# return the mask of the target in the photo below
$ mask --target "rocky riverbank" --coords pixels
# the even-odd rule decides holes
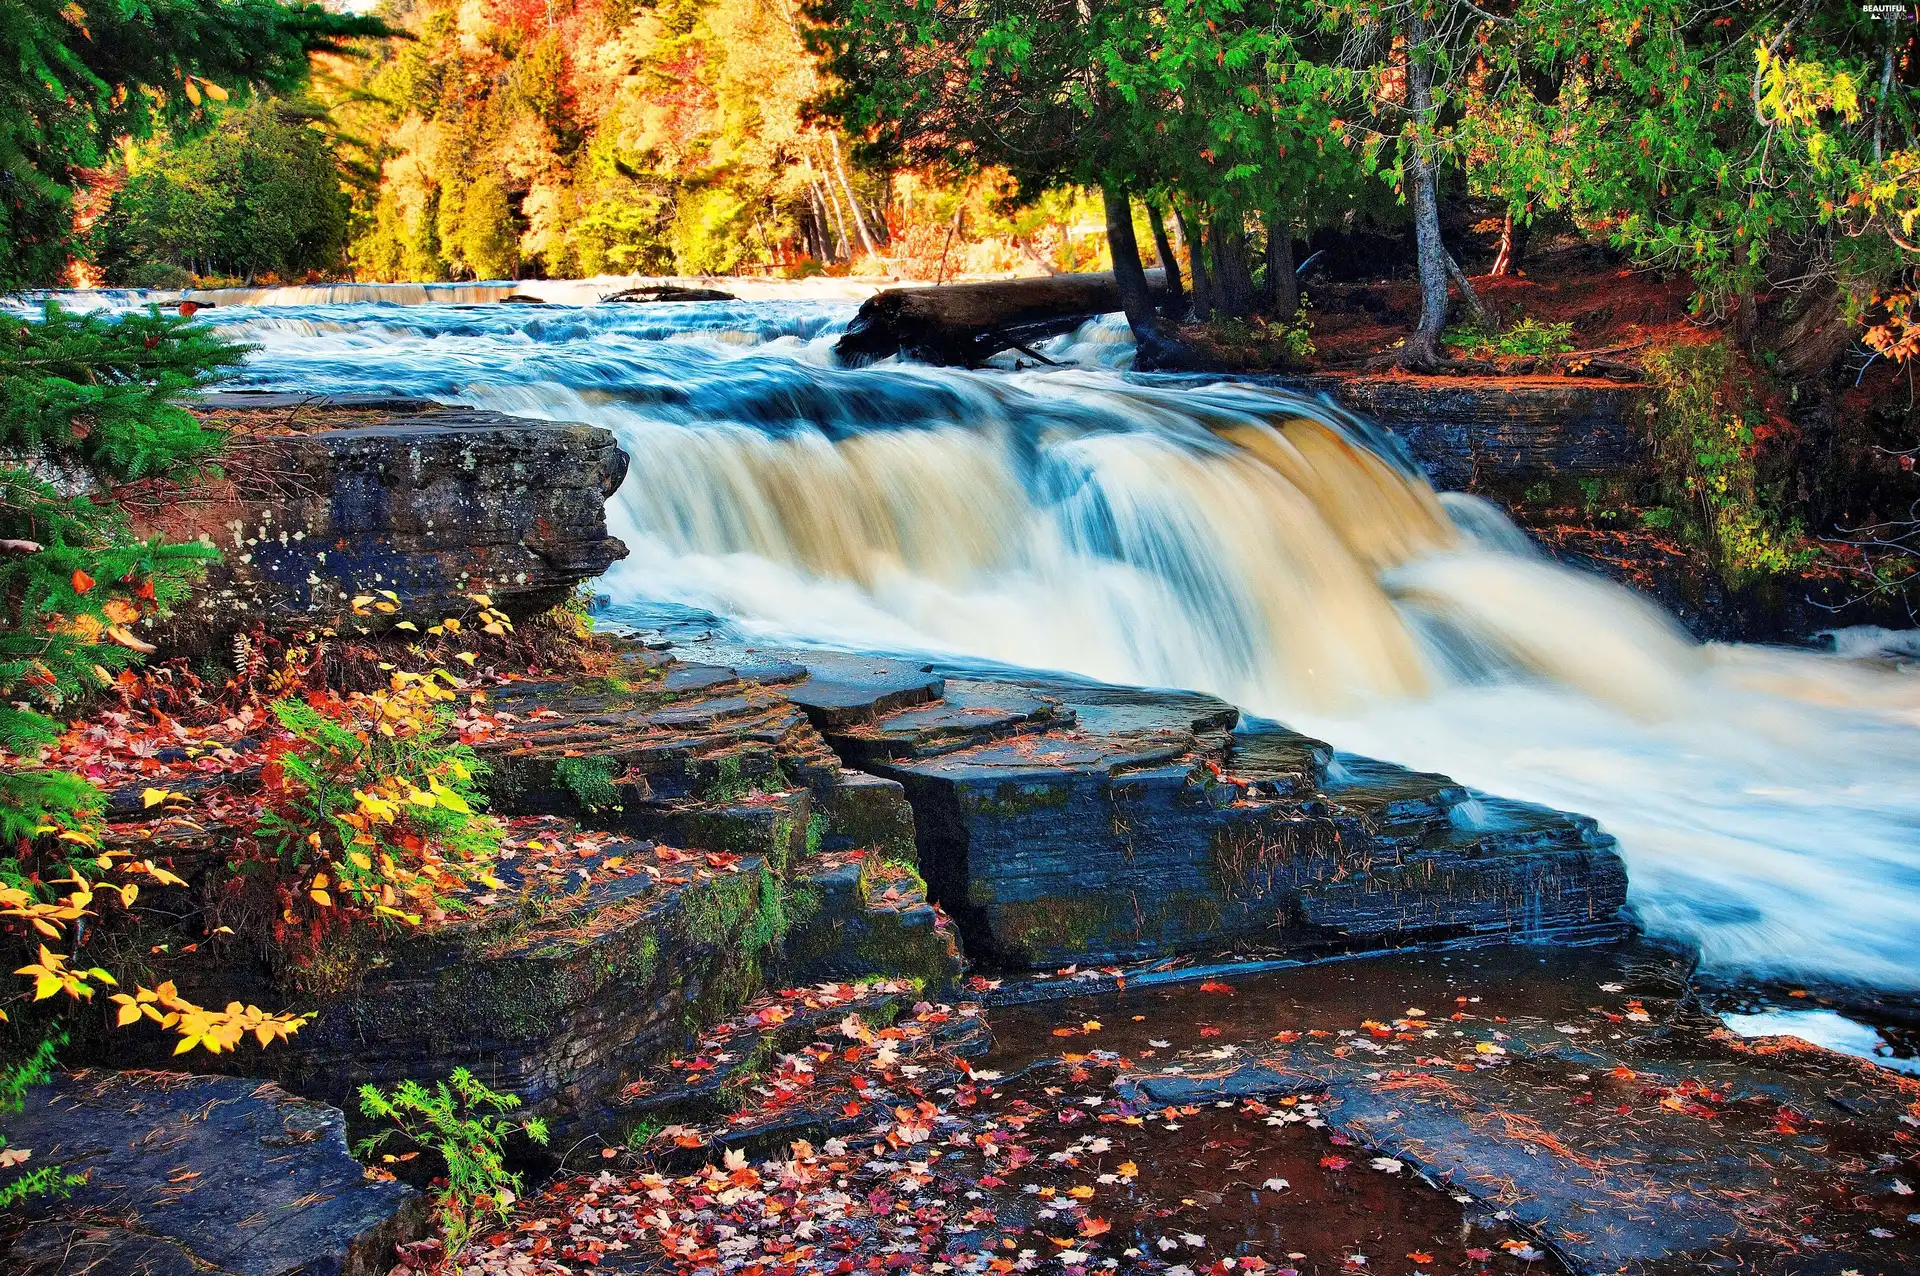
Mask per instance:
[[[378,1272],[425,1227],[420,1197],[383,1167],[357,1171],[341,1146],[355,1088],[469,1070],[552,1123],[552,1150],[518,1149],[530,1169],[561,1173],[474,1251],[479,1271],[852,1271],[851,1262],[1002,1272],[1041,1266],[1278,1270],[1681,1271],[1734,1263],[1781,1273],[1910,1255],[1919,1234],[1893,1198],[1912,1181],[1920,1093],[1890,1074],[1788,1046],[1741,1046],[1704,1013],[1684,954],[1635,944],[1621,857],[1593,822],[1358,756],[1191,693],[942,676],[914,661],[803,651],[679,659],[660,642],[600,637],[589,667],[561,673],[473,660],[453,725],[486,767],[490,811],[506,825],[495,863],[424,922],[327,934],[311,959],[292,965],[218,923],[233,897],[246,800],[281,755],[263,716],[182,723],[185,664],[87,739],[85,772],[108,791],[108,850],[157,867],[126,952],[145,951],[193,1001],[261,1004],[312,1016],[289,1041],[209,1056],[230,1078],[165,1073],[171,1042],[138,1031],[80,1035],[63,1058],[88,1069],[38,1089],[1,1125],[11,1146],[91,1176],[76,1194],[7,1220],[0,1249],[23,1272]],[[266,605],[259,641],[352,647],[362,665],[402,656],[438,611],[482,588],[525,617],[618,555],[599,505],[625,462],[605,431],[370,402],[326,408],[249,401],[248,464],[322,484],[297,498],[256,486],[152,515],[238,536],[220,595]],[[238,607],[195,618],[211,645],[234,634]]]

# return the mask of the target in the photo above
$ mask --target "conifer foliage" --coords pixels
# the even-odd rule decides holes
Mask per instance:
[[[0,777],[0,842],[10,846],[45,826],[79,829],[99,803],[98,794],[83,779],[36,767],[34,757],[59,731],[56,714],[84,694],[101,689],[150,648],[138,628],[181,596],[215,551],[199,544],[173,545],[137,537],[107,494],[114,483],[169,473],[209,461],[223,440],[169,400],[239,361],[242,350],[157,312],[115,318],[70,314],[50,304],[39,323],[0,316],[0,446],[11,459],[0,464],[0,756],[11,755]]]

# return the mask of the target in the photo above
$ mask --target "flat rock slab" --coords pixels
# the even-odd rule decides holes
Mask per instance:
[[[822,731],[872,721],[878,716],[907,706],[926,704],[941,697],[946,681],[925,666],[902,660],[810,652],[796,660],[808,670],[809,678],[786,689],[789,700],[804,709]]]
[[[984,741],[1074,724],[1074,714],[1058,701],[1013,684],[948,679],[941,700],[884,713],[872,721],[828,732],[828,740],[847,764],[861,767],[872,761],[931,756]]]
[[[39,1198],[23,1208],[24,1225],[0,1265],[23,1276],[109,1276],[113,1274],[269,1276],[379,1276],[393,1265],[393,1247],[424,1235],[428,1212],[422,1195],[404,1183],[375,1180],[348,1152],[343,1115],[338,1108],[292,1097],[271,1081],[183,1074],[84,1072],[29,1091],[24,1110],[0,1119],[10,1146],[33,1149],[33,1165],[57,1164],[88,1179],[66,1199]]]

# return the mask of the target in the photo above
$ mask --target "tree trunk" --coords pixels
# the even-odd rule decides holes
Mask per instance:
[[[1419,133],[1432,124],[1434,112],[1430,66],[1422,56],[1426,34],[1425,23],[1416,8],[1407,25],[1407,81],[1409,106],[1417,133],[1407,151],[1406,174],[1411,187],[1421,305],[1418,325],[1406,340],[1395,362],[1407,368],[1429,368],[1442,362],[1439,340],[1446,318],[1448,302],[1448,256],[1441,234],[1434,166]]]
[[[871,256],[876,252],[874,242],[870,235],[856,196],[853,191],[842,161],[837,141],[837,134],[829,131],[828,136],[834,165],[852,213],[852,218],[865,251]]]
[[[1179,226],[1188,244],[1192,277],[1193,315],[1196,320],[1204,323],[1211,319],[1215,303],[1213,288],[1205,263],[1205,243],[1194,218],[1176,203],[1174,209]]]
[[[1469,280],[1450,252],[1447,256],[1447,264],[1450,277],[1460,289],[1472,319],[1473,324],[1484,331],[1493,331],[1495,326],[1493,320],[1481,303]]]
[[[1070,332],[1091,318],[1125,309],[1115,273],[1058,274],[1051,277],[885,289],[864,302],[836,345],[836,354],[850,364],[862,364],[900,354],[925,362],[948,366],[977,366],[1000,350],[1025,348],[1046,338]],[[1142,272],[1151,307],[1158,304],[1165,280],[1160,271]]]
[[[1186,310],[1180,269],[1171,246],[1160,207],[1150,201],[1146,206],[1158,262],[1164,272],[1167,289],[1162,311],[1171,319],[1176,319]]]
[[[1216,219],[1211,230],[1217,308],[1230,318],[1244,318],[1252,312],[1254,299],[1250,271],[1247,261],[1247,243],[1244,231],[1229,227],[1224,219]]]
[[[1136,343],[1136,365],[1144,369],[1166,365],[1173,348],[1163,329],[1141,262],[1132,218],[1131,201],[1118,186],[1105,185],[1102,189],[1114,278],[1121,302]]]
[[[1264,293],[1268,313],[1281,322],[1290,322],[1300,306],[1300,294],[1295,271],[1291,221],[1274,214],[1268,218],[1267,271]]]

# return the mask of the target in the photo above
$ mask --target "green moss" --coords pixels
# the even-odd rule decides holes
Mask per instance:
[[[802,928],[807,926],[819,916],[824,906],[824,895],[818,886],[809,883],[791,887],[788,892],[786,906],[790,928]]]
[[[1103,894],[1074,897],[1053,896],[998,905],[994,928],[1010,954],[1028,960],[1044,960],[1110,950],[1123,901]]]
[[[972,813],[1005,819],[1047,811],[1056,811],[1067,806],[1071,798],[1071,788],[1061,784],[1005,782],[996,786],[990,794],[980,790],[966,790],[963,795],[963,806]]]
[[[591,811],[616,808],[620,798],[612,782],[613,766],[606,758],[591,758],[562,758],[555,765],[555,778],[571,792],[584,810]]]
[[[707,802],[720,803],[738,801],[751,791],[751,786],[742,776],[742,764],[740,754],[727,754],[720,758],[715,767],[715,777],[702,792],[702,799]]]
[[[824,813],[814,812],[809,817],[806,829],[804,853],[809,857],[817,855],[828,826],[828,821]]]

